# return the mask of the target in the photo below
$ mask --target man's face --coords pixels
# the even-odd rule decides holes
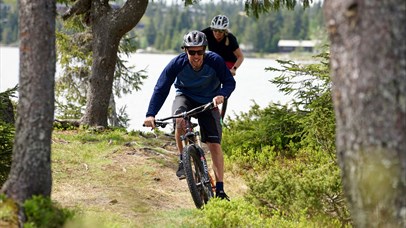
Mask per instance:
[[[188,57],[190,63],[195,70],[196,70],[200,69],[203,63],[203,60],[205,51],[205,47],[201,46],[199,47],[188,47],[186,50]]]

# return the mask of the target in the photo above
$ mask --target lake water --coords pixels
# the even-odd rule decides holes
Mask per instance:
[[[245,58],[235,77],[237,84],[236,88],[229,100],[226,116],[235,117],[234,113],[247,112],[254,103],[254,100],[261,107],[265,107],[272,103],[287,103],[291,98],[279,92],[275,85],[272,84],[268,81],[280,73],[264,71],[265,67],[277,67],[278,63],[274,60],[270,59],[252,58]],[[163,54],[157,54],[135,53],[128,60],[130,65],[135,65],[135,70],[139,70],[146,69],[148,76],[141,87],[141,91],[136,91],[117,100],[117,108],[127,105],[126,109],[130,119],[130,125],[129,130],[146,130],[142,125],[151,95],[156,82],[161,72],[166,65],[175,55]],[[18,48],[0,47],[0,92],[13,87],[18,83],[18,79],[19,57]],[[157,117],[166,117],[171,115],[171,107],[174,96],[174,89],[172,89],[165,103]]]

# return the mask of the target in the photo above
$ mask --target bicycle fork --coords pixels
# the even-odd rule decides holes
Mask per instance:
[[[207,182],[208,184],[209,182],[213,192],[215,192],[216,188],[215,185],[214,180],[211,175],[209,171],[207,161],[205,157],[204,152],[201,148],[198,148],[200,159],[203,166],[204,173],[203,182],[206,186]]]
[[[202,184],[207,185],[209,182],[213,192],[217,191],[216,190],[216,186],[214,180],[209,171],[207,161],[205,157],[205,154],[201,146],[200,134],[199,131],[195,131],[197,132],[189,132],[187,133],[183,136],[181,136],[182,143],[184,147],[189,144],[192,143],[196,144],[196,149],[197,149],[200,160],[203,167],[204,175],[202,178]]]
[[[215,192],[216,190],[216,186],[213,178],[210,173],[208,169],[207,161],[204,154],[204,153],[203,149],[202,151],[199,151],[200,155],[200,158],[202,162],[204,168],[205,176],[208,177],[209,180],[212,188],[212,191]],[[200,148],[201,148],[201,143],[200,136],[199,132],[196,132],[196,141]],[[205,180],[205,184],[206,182],[208,180]]]

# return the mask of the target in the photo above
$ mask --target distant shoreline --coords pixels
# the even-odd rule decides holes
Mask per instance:
[[[308,60],[312,60],[313,58],[317,53],[305,52],[300,52],[278,53],[263,53],[249,52],[245,52],[243,51],[245,59],[246,58],[254,58],[273,59],[290,60],[299,61]],[[154,54],[173,54],[175,55],[180,53],[181,52],[176,52],[172,50],[165,51],[149,50],[142,49],[138,49],[133,53]],[[0,47],[5,48],[18,48],[18,44],[5,45],[1,44],[0,43]]]

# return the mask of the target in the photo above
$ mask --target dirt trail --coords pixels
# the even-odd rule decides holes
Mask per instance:
[[[176,153],[173,146],[169,142],[165,149],[161,149],[159,153],[148,147],[142,148],[138,148],[131,146],[124,146],[119,150],[107,156],[113,162],[101,165],[101,167],[94,168],[89,164],[79,164],[73,168],[69,168],[65,171],[68,176],[54,181],[54,186],[52,198],[64,206],[73,207],[80,205],[97,210],[110,211],[130,217],[159,210],[170,210],[176,208],[194,208],[186,182],[178,180],[175,173],[177,167],[175,162]]]
[[[105,156],[105,162],[92,164],[81,163],[77,164],[67,164],[63,161],[57,161],[53,162],[55,177],[53,187],[52,198],[65,207],[79,207],[86,211],[114,213],[118,215],[132,220],[136,218],[141,221],[147,221],[158,212],[195,208],[185,180],[178,180],[175,174],[177,167],[177,160],[178,156],[173,137],[164,136],[157,145],[140,146],[137,142],[126,143]],[[230,173],[225,173],[225,184],[227,192],[231,197],[241,195],[246,188],[243,182]],[[232,184],[228,184],[231,179],[226,178],[233,176]],[[206,155],[210,160],[210,154]]]

